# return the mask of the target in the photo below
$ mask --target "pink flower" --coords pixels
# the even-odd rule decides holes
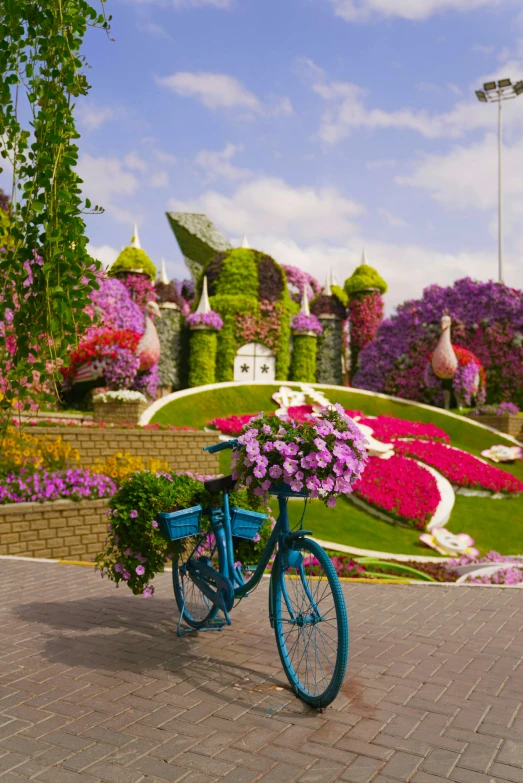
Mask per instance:
[[[129,515],[131,519],[134,519],[138,517],[138,511],[134,509],[130,511]]]
[[[144,574],[145,573],[145,569],[143,565],[139,565],[135,568],[135,572],[140,576]]]
[[[157,527],[158,529],[158,522],[155,520],[153,520],[152,523],[152,527],[156,529]]]
[[[282,474],[282,468],[278,465],[274,465],[269,468],[269,475],[274,479],[280,478]]]
[[[143,594],[143,597],[147,599],[152,597],[153,593],[153,588],[149,586],[145,587],[142,594]]]
[[[131,575],[130,574],[129,572],[125,571],[123,571],[122,575],[124,580],[129,580]]]

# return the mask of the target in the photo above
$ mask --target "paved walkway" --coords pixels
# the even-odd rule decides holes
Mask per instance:
[[[323,715],[307,709],[287,691],[267,617],[267,581],[235,611],[232,629],[178,639],[175,634],[175,607],[168,574],[157,579],[157,596],[149,602],[103,581],[91,568],[0,560],[0,783],[13,783],[33,779],[47,783],[147,783],[184,780],[193,783],[327,783],[336,780],[352,783],[440,783],[443,779],[464,783],[523,783],[523,591],[408,586],[350,585],[344,589],[352,623],[352,646],[349,672],[341,696]]]

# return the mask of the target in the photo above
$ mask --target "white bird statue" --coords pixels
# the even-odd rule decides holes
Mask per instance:
[[[433,371],[438,378],[445,380],[452,379],[456,372],[458,365],[458,360],[451,343],[451,319],[449,315],[444,315],[441,320],[442,333],[437,346],[433,354],[431,362]]]

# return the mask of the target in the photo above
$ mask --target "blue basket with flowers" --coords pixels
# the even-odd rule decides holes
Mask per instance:
[[[172,512],[160,512],[156,519],[158,523],[160,531],[167,540],[172,541],[199,534],[202,508],[199,504],[188,508]]]

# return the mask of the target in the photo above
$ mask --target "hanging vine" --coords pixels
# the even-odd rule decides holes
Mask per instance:
[[[83,214],[103,211],[81,195],[81,180],[75,170],[78,160],[78,135],[74,119],[76,100],[87,94],[89,87],[84,71],[88,65],[80,52],[88,25],[108,30],[110,20],[103,11],[99,13],[84,0],[3,0],[0,17],[0,170],[9,175],[12,185],[9,208],[0,222],[0,334],[6,338],[0,341],[0,402],[6,421],[15,407],[25,409],[33,398],[55,388],[60,367],[68,364],[69,353],[90,320],[84,310],[92,290],[98,287],[96,280],[100,265],[88,256]]]

